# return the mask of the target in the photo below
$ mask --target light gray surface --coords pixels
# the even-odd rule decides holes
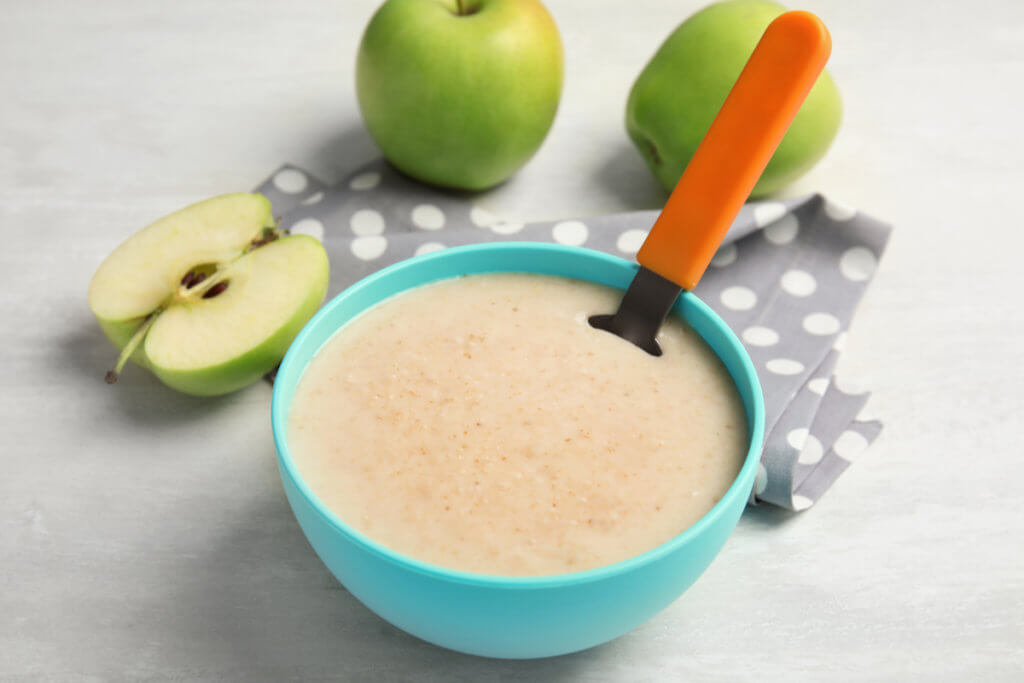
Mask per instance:
[[[831,155],[793,193],[818,189],[897,224],[893,240],[854,327],[842,372],[868,378],[875,394],[868,408],[888,425],[882,437],[813,510],[795,517],[771,508],[748,511],[722,555],[692,590],[649,624],[613,643],[582,654],[536,662],[498,662],[465,657],[427,646],[384,624],[341,589],[309,550],[287,508],[276,474],[268,426],[269,388],[262,384],[223,400],[201,401],[176,395],[132,370],[117,388],[100,381],[113,356],[85,306],[86,283],[105,253],[147,221],[200,197],[250,186],[286,159],[333,178],[374,155],[355,108],[351,79],[354,47],[374,2],[44,2],[6,3],[0,25],[0,218],[3,234],[0,344],[7,351],[0,401],[4,441],[0,475],[0,680],[270,680],[336,678],[351,680],[758,680],[1015,678],[1024,667],[1021,416],[1024,351],[1020,277],[1021,225],[1024,4],[1008,2],[807,2],[832,28],[836,47],[831,67],[846,99],[846,121]],[[562,110],[544,148],[519,176],[484,200],[496,213],[524,218],[549,218],[656,206],[662,196],[627,143],[620,121],[627,88],[661,38],[698,3],[550,0],[568,51]]]

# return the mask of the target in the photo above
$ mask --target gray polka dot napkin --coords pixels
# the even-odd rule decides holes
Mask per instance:
[[[763,501],[793,510],[808,509],[882,430],[880,422],[857,419],[870,394],[836,381],[833,371],[853,314],[885,248],[891,228],[864,214],[818,195],[793,200],[750,203],[744,207],[695,292],[741,337],[758,370],[767,406],[766,439],[751,502]],[[415,255],[452,246],[487,241],[552,241],[595,249],[630,258],[637,252],[658,212],[650,211],[527,224],[505,221],[474,204],[473,196],[439,191],[406,179],[381,160],[366,166],[332,187],[299,168],[285,165],[256,189],[269,197],[284,229],[312,235],[323,241],[331,261],[331,295],[384,266]]]

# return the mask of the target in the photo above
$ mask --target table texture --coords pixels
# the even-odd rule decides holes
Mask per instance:
[[[856,319],[838,373],[864,381],[875,392],[864,415],[883,419],[887,430],[813,509],[796,515],[769,507],[749,508],[725,549],[705,576],[673,606],[633,633],[590,651],[548,660],[513,662],[468,657],[429,646],[387,625],[352,598],[320,564],[294,523],[277,476],[269,428],[270,387],[264,382],[228,397],[204,401],[175,394],[141,371],[130,371],[115,388],[101,382],[115,355],[89,313],[85,293],[94,268],[124,237],[153,219],[202,197],[251,187],[286,160],[334,180],[378,155],[361,124],[353,88],[354,51],[374,1],[89,1],[6,2],[0,26],[0,223],[5,248],[0,253],[0,346],[6,351],[0,396],[0,680],[422,680],[426,681],[895,680],[1019,680],[1024,670],[1024,460],[1021,455],[1024,402],[1024,320],[1020,290],[1024,172],[1024,3],[806,1],[831,26],[835,45],[830,67],[844,96],[845,121],[831,153],[787,195],[821,191],[896,225],[885,257]],[[548,0],[566,46],[566,80],[558,119],[540,152],[512,181],[478,199],[489,211],[511,220],[545,220],[657,207],[665,198],[623,132],[624,103],[631,83],[667,32],[701,2]]]

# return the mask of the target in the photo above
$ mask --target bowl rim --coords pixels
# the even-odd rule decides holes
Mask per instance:
[[[690,291],[684,289],[680,296],[715,325],[724,336],[726,343],[738,358],[754,403],[749,407],[754,420],[748,420],[749,444],[743,465],[730,486],[718,502],[696,522],[665,542],[644,552],[614,563],[580,571],[554,574],[517,576],[471,572],[451,568],[417,559],[378,542],[346,523],[320,500],[299,473],[286,443],[287,412],[280,383],[275,382],[271,401],[271,422],[279,469],[326,523],[362,549],[403,568],[444,581],[494,588],[549,588],[593,582],[636,570],[674,552],[700,535],[730,508],[737,497],[749,498],[748,480],[752,480],[760,461],[765,423],[765,409],[762,389],[752,360],[737,336],[717,313]],[[299,349],[308,337],[329,318],[332,310],[360,291],[407,268],[429,260],[459,258],[463,255],[485,251],[500,251],[516,248],[574,255],[591,259],[605,267],[638,269],[638,265],[617,256],[586,248],[542,242],[517,241],[513,242],[493,242],[453,247],[405,259],[374,272],[345,288],[324,305],[305,325],[290,346],[278,370],[278,377],[292,372],[292,365],[299,364],[296,385],[318,348],[304,361],[298,359]],[[430,280],[404,289],[398,293],[450,277]],[[510,269],[487,272],[525,272]],[[450,278],[458,277],[466,273],[453,272]],[[344,325],[330,332],[333,337]]]

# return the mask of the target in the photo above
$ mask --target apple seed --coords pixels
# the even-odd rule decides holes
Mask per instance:
[[[214,285],[202,295],[202,299],[209,299],[218,296],[228,288],[229,281],[225,280],[217,283]]]

